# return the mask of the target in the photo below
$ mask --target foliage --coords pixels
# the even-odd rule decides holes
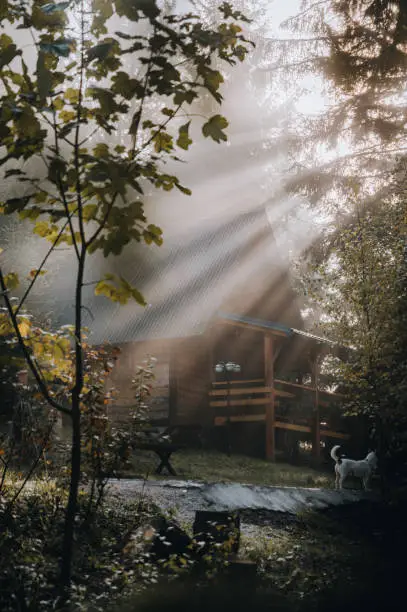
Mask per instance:
[[[135,376],[132,381],[132,387],[134,394],[135,403],[131,410],[132,424],[132,436],[137,435],[139,429],[144,425],[148,425],[149,417],[149,401],[151,397],[152,387],[155,378],[154,371],[156,360],[155,358],[150,356],[146,359],[142,365],[137,367]]]
[[[324,331],[332,338],[351,349],[346,361],[331,361],[330,369],[345,396],[345,405],[349,414],[364,415],[370,422],[374,445],[379,451],[383,468],[390,460],[392,473],[400,469],[406,458],[407,446],[403,431],[407,424],[407,414],[405,409],[407,373],[405,323],[407,314],[406,289],[405,233],[406,211],[404,198],[400,197],[387,202],[373,214],[359,202],[354,204],[359,213],[357,221],[340,231],[332,257],[325,266],[318,266],[324,288],[314,294],[313,299],[325,316]]]
[[[18,609],[47,610],[60,609],[55,588],[55,573],[60,549],[63,527],[66,492],[51,483],[38,481],[32,490],[26,492],[17,502],[11,515],[7,511],[7,502],[13,494],[14,489],[10,484],[2,501],[0,511],[1,534],[0,539],[1,560],[0,565],[0,608],[6,612]],[[134,589],[141,590],[157,580],[157,569],[142,552],[132,556],[124,555],[123,550],[127,535],[141,523],[154,514],[155,510],[139,501],[129,503],[112,498],[99,506],[90,524],[87,520],[88,497],[84,493],[80,497],[78,517],[78,539],[74,557],[73,584],[70,609],[82,609],[103,610],[110,606],[117,596]]]
[[[98,250],[106,257],[119,254],[132,241],[162,244],[162,229],[147,221],[143,197],[148,189],[177,190],[188,196],[191,192],[163,165],[181,161],[177,153],[187,150],[192,142],[189,130],[192,103],[207,91],[219,105],[222,101],[221,86],[224,77],[213,65],[214,58],[229,66],[244,60],[249,47],[239,24],[248,20],[226,2],[219,7],[223,20],[216,28],[206,27],[196,15],[172,13],[160,8],[156,1],[140,2],[96,0],[89,5],[83,0],[54,3],[38,0],[31,3],[7,0],[0,5],[0,24],[4,31],[0,37],[0,76],[2,83],[0,130],[6,196],[1,205],[1,212],[32,223],[32,233],[51,245],[38,268],[29,271],[22,296],[17,306],[10,296],[19,288],[19,271],[0,268],[0,288],[6,307],[0,318],[2,336],[13,332],[42,395],[53,408],[69,414],[72,420],[72,438],[69,492],[62,552],[61,584],[67,593],[71,579],[71,566],[78,491],[81,473],[82,423],[86,412],[85,339],[82,322],[84,285],[95,284],[95,293],[125,304],[130,298],[144,306],[144,297],[122,277],[110,275],[89,282],[86,277],[88,257]],[[69,247],[76,260],[74,280],[74,321],[71,327],[47,334],[33,325],[23,308],[33,286],[46,271],[46,262],[60,245]],[[226,139],[227,120],[218,113],[203,119],[201,129],[203,136],[220,142]],[[100,382],[91,382],[91,393],[96,394],[98,410],[102,396]],[[100,458],[103,449],[95,450],[95,434],[89,432],[90,452]],[[120,143],[113,142],[114,132],[123,130],[127,130]],[[124,69],[127,58],[132,64],[131,74]],[[60,386],[57,391],[53,387],[56,378]]]
[[[5,420],[9,418],[12,414],[12,408],[17,399],[17,394],[15,380],[17,373],[25,364],[24,360],[16,349],[7,342],[12,338],[0,337],[0,393],[2,398],[0,418],[3,426]]]
[[[286,91],[298,96],[299,82],[309,89],[320,90],[324,104],[318,109],[299,109],[285,122],[283,137],[289,149],[291,163],[286,185],[289,190],[301,196],[329,220],[311,249],[319,262],[329,252],[337,236],[337,227],[357,219],[356,212],[352,206],[355,184],[359,189],[362,197],[373,212],[386,198],[398,193],[400,188],[399,170],[404,163],[406,138],[404,117],[406,108],[403,94],[407,75],[406,71],[404,43],[406,19],[405,3],[401,1],[360,0],[353,2],[330,0],[319,2],[307,0],[302,4],[302,10],[284,22],[289,36],[283,41],[272,40],[264,51],[270,71],[279,85],[283,81]]]

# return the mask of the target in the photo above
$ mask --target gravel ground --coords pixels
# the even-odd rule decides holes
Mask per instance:
[[[282,521],[286,523],[294,520],[298,512],[310,509],[322,509],[356,502],[366,499],[375,499],[374,494],[348,490],[339,492],[327,489],[312,489],[288,487],[262,487],[253,485],[216,483],[211,484],[189,481],[144,481],[135,479],[129,480],[111,480],[110,487],[111,494],[129,499],[137,499],[141,496],[150,497],[163,511],[175,511],[175,517],[182,524],[192,524],[196,510],[241,510],[242,530],[253,532],[251,526],[258,525],[260,516],[263,525],[265,518],[274,523]]]

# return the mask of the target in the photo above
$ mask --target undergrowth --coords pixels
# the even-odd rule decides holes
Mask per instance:
[[[11,482],[5,489],[0,503],[0,611],[5,612],[27,611],[33,612],[59,609],[56,589],[58,578],[66,492],[54,483],[40,480],[32,484],[10,507],[9,503],[15,489],[15,483]],[[94,512],[87,493],[81,492],[74,555],[72,596],[65,609],[71,610],[105,610],[118,595],[129,590],[139,590],[156,582],[158,570],[143,551],[129,555],[124,551],[128,540],[139,525],[150,519],[158,511],[141,500],[127,502],[109,495]]]

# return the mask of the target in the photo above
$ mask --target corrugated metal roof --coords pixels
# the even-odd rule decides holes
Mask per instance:
[[[318,343],[327,344],[334,346],[338,346],[338,343],[329,339],[301,330],[295,328],[291,328],[275,321],[269,321],[236,314],[230,313],[219,312],[216,318],[245,323],[254,327],[272,330],[284,333],[287,336],[298,335],[314,341]]]
[[[314,334],[305,331],[292,328],[292,332],[297,335],[299,335],[314,341],[322,343],[329,344],[333,346],[338,344],[338,343],[334,341],[324,337],[320,337]]]
[[[218,314],[218,318],[238,322],[245,323],[253,326],[276,331],[281,332],[288,336],[290,336],[293,330],[290,328],[282,324],[276,322],[259,319],[230,313],[226,313],[220,312]]]

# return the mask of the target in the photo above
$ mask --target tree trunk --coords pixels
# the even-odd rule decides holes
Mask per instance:
[[[71,474],[69,492],[69,496],[66,510],[61,563],[61,586],[65,591],[69,591],[71,581],[74,532],[74,528],[77,511],[77,504],[81,467],[81,437],[80,418],[79,399],[75,408],[74,405],[74,398],[72,402],[72,437],[71,460]]]
[[[72,426],[71,472],[68,503],[66,509],[61,565],[61,586],[65,595],[67,595],[71,585],[73,552],[75,521],[77,513],[78,499],[78,494],[81,472],[81,420],[80,401],[83,385],[83,362],[82,339],[82,291],[86,252],[86,247],[82,245],[78,266],[78,270],[75,299],[75,385],[72,391],[72,404],[71,408]]]

